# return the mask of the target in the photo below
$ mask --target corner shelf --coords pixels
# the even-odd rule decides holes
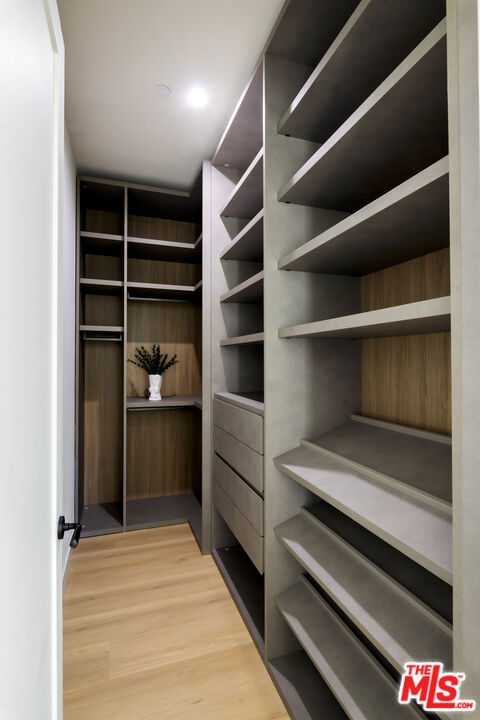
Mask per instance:
[[[202,408],[202,400],[201,396],[176,396],[163,397],[160,401],[151,401],[145,398],[133,397],[128,397],[127,399],[126,406],[127,410],[131,410],[142,409],[146,410],[175,408],[184,407],[194,407],[200,409]]]
[[[295,449],[275,458],[275,465],[279,470],[401,552],[446,582],[452,584],[452,519],[450,514],[434,507],[388,484],[301,445]]]
[[[262,332],[234,337],[221,339],[220,342],[220,346],[230,346],[253,345],[259,345],[263,344],[264,340],[264,333]]]
[[[450,299],[449,296],[411,303],[356,314],[309,323],[280,328],[278,333],[280,338],[313,338],[317,337],[334,338],[362,338],[385,337],[446,332],[450,330]]]
[[[88,254],[109,255],[119,255],[123,253],[124,239],[122,235],[111,234],[86,231],[80,231],[80,239],[83,251]]]
[[[409,3],[400,3],[395,0],[363,0],[356,9],[280,120],[278,133],[324,143],[349,115],[360,105],[415,47],[422,39],[445,15],[442,5],[434,0],[428,0],[419,6]],[[353,80],[351,67],[356,68]]]
[[[301,509],[300,514],[275,528],[276,536],[293,556],[392,665],[398,672],[402,672],[404,664],[414,657],[426,660],[433,657],[444,663],[445,667],[452,667],[452,627],[406,590],[305,509]]]
[[[220,215],[226,217],[244,218],[249,220],[255,216],[261,209],[263,205],[263,148],[261,148],[234,188],[223,209],[221,210]]]
[[[126,500],[126,531],[188,523],[200,548],[202,543],[202,529],[201,506],[193,493],[183,493],[174,495]]]
[[[201,252],[196,243],[182,243],[142,238],[127,237],[128,253],[128,257],[155,260],[196,264],[201,262]]]
[[[420,710],[413,705],[400,705],[397,698],[398,689],[396,684],[383,668],[364,647],[349,628],[339,618],[329,606],[305,579],[302,580],[277,596],[275,600],[281,614],[289,626],[344,710],[350,718],[387,718],[391,720],[420,719],[423,715]]]
[[[263,299],[263,291],[264,271],[262,270],[238,285],[220,297],[220,303],[260,303]]]
[[[239,392],[235,393],[225,392],[215,392],[214,395],[215,398],[231,404],[235,406],[249,411],[255,414],[262,416],[264,415],[264,392]]]
[[[135,282],[127,282],[127,288],[129,292],[128,300],[147,300],[151,299],[193,302],[201,298],[201,293],[202,281],[200,281],[194,286],[170,285],[166,284]]]
[[[81,537],[89,537],[114,533],[123,532],[122,510],[121,503],[113,503],[91,504],[84,506],[81,516],[81,521],[84,526],[82,530]]]
[[[264,209],[262,208],[233,239],[231,243],[223,250],[220,256],[220,260],[240,260],[258,262],[263,262],[263,231]]]
[[[442,21],[425,39],[293,176],[279,191],[277,198],[281,201],[347,211],[355,211],[447,154],[448,149],[446,74],[446,22]]]
[[[122,295],[124,285],[123,281],[101,280],[86,278],[80,278],[80,289],[86,293],[100,295]]]
[[[447,156],[301,246],[280,259],[278,269],[351,275],[364,275],[448,246],[449,242],[449,160]]]

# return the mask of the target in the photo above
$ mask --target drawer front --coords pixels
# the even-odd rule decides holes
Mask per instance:
[[[215,454],[213,462],[213,479],[230,498],[255,529],[259,534],[263,536],[263,500],[250,486]]]
[[[213,484],[213,501],[215,506],[259,572],[263,574],[263,539],[240,511],[235,504],[215,481]]]
[[[218,427],[214,425],[213,430],[213,437],[214,449],[221,457],[256,489],[263,494],[263,456],[259,454],[243,443],[230,435]]]
[[[213,403],[213,423],[218,426],[257,452],[263,455],[263,417],[214,398]]]

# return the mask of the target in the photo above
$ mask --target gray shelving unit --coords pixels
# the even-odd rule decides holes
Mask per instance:
[[[479,681],[476,662],[479,639],[472,584],[464,578],[465,558],[474,574],[478,513],[475,441],[478,376],[473,297],[477,297],[478,237],[477,194],[467,188],[478,188],[478,125],[465,119],[478,116],[476,59],[469,48],[477,47],[473,3],[412,0],[353,0],[349,2],[291,0],[284,8],[211,162],[204,163],[204,236],[211,253],[204,275],[208,292],[205,331],[204,483],[211,488],[212,549],[221,571],[292,718],[364,718],[425,717],[417,706],[402,707],[397,703],[398,676],[406,659],[434,657]],[[262,454],[258,449],[257,418],[262,418]],[[225,558],[234,549],[237,559],[229,568]],[[262,527],[258,514],[260,496],[263,510]],[[467,694],[476,695],[473,681]]]

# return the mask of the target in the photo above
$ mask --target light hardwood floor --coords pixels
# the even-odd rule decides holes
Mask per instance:
[[[64,600],[64,720],[287,720],[288,716],[217,569],[211,556],[201,556],[188,525],[177,526],[83,539],[73,557]]]

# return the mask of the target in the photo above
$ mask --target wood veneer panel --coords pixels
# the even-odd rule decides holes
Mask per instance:
[[[367,275],[362,278],[362,312],[450,295],[450,266],[449,249],[445,248],[434,252]]]
[[[198,487],[198,479],[201,472],[196,447],[201,441],[201,434],[194,414],[198,411],[187,409],[151,410],[128,413],[127,426],[127,500],[151,497],[157,497],[192,492]]]
[[[147,260],[134,258],[128,258],[128,280],[131,282],[143,282],[190,286],[194,286],[201,278],[201,267],[194,264]]]
[[[433,334],[401,337],[367,339],[362,341],[362,414],[371,417],[424,429],[445,434],[451,434],[451,382],[450,333],[437,333]]]
[[[83,346],[84,372],[83,431],[84,501],[85,505],[113,502],[122,500],[122,347],[119,343],[101,342],[85,342]]]
[[[123,233],[123,213],[90,209],[86,209],[85,214],[85,218],[83,230],[90,232],[108,233],[122,235]]]
[[[129,215],[128,220],[128,235],[131,237],[136,237],[149,239],[166,240],[174,242],[194,243],[198,236],[198,224],[171,220],[160,218],[135,215]]]
[[[163,396],[174,395],[201,395],[201,308],[190,303],[136,301],[128,303],[128,341],[127,348],[128,358],[134,359],[136,346],[145,345],[160,344],[163,353],[167,352],[171,356],[177,352],[179,363],[169,369],[163,377],[161,392]],[[145,397],[148,385],[148,377],[142,369],[128,363],[127,370],[127,397]]]
[[[366,339],[362,341],[362,415],[451,435],[451,380],[450,333],[435,333],[424,335]],[[447,248],[362,277],[362,311],[366,311],[450,295],[450,278],[449,249]]]
[[[116,326],[123,325],[123,298],[115,296],[87,294],[84,297],[84,311],[82,324],[91,325],[114,325]]]
[[[119,280],[123,281],[123,257],[92,254],[86,254],[84,258],[84,277],[89,278],[111,280]]]

